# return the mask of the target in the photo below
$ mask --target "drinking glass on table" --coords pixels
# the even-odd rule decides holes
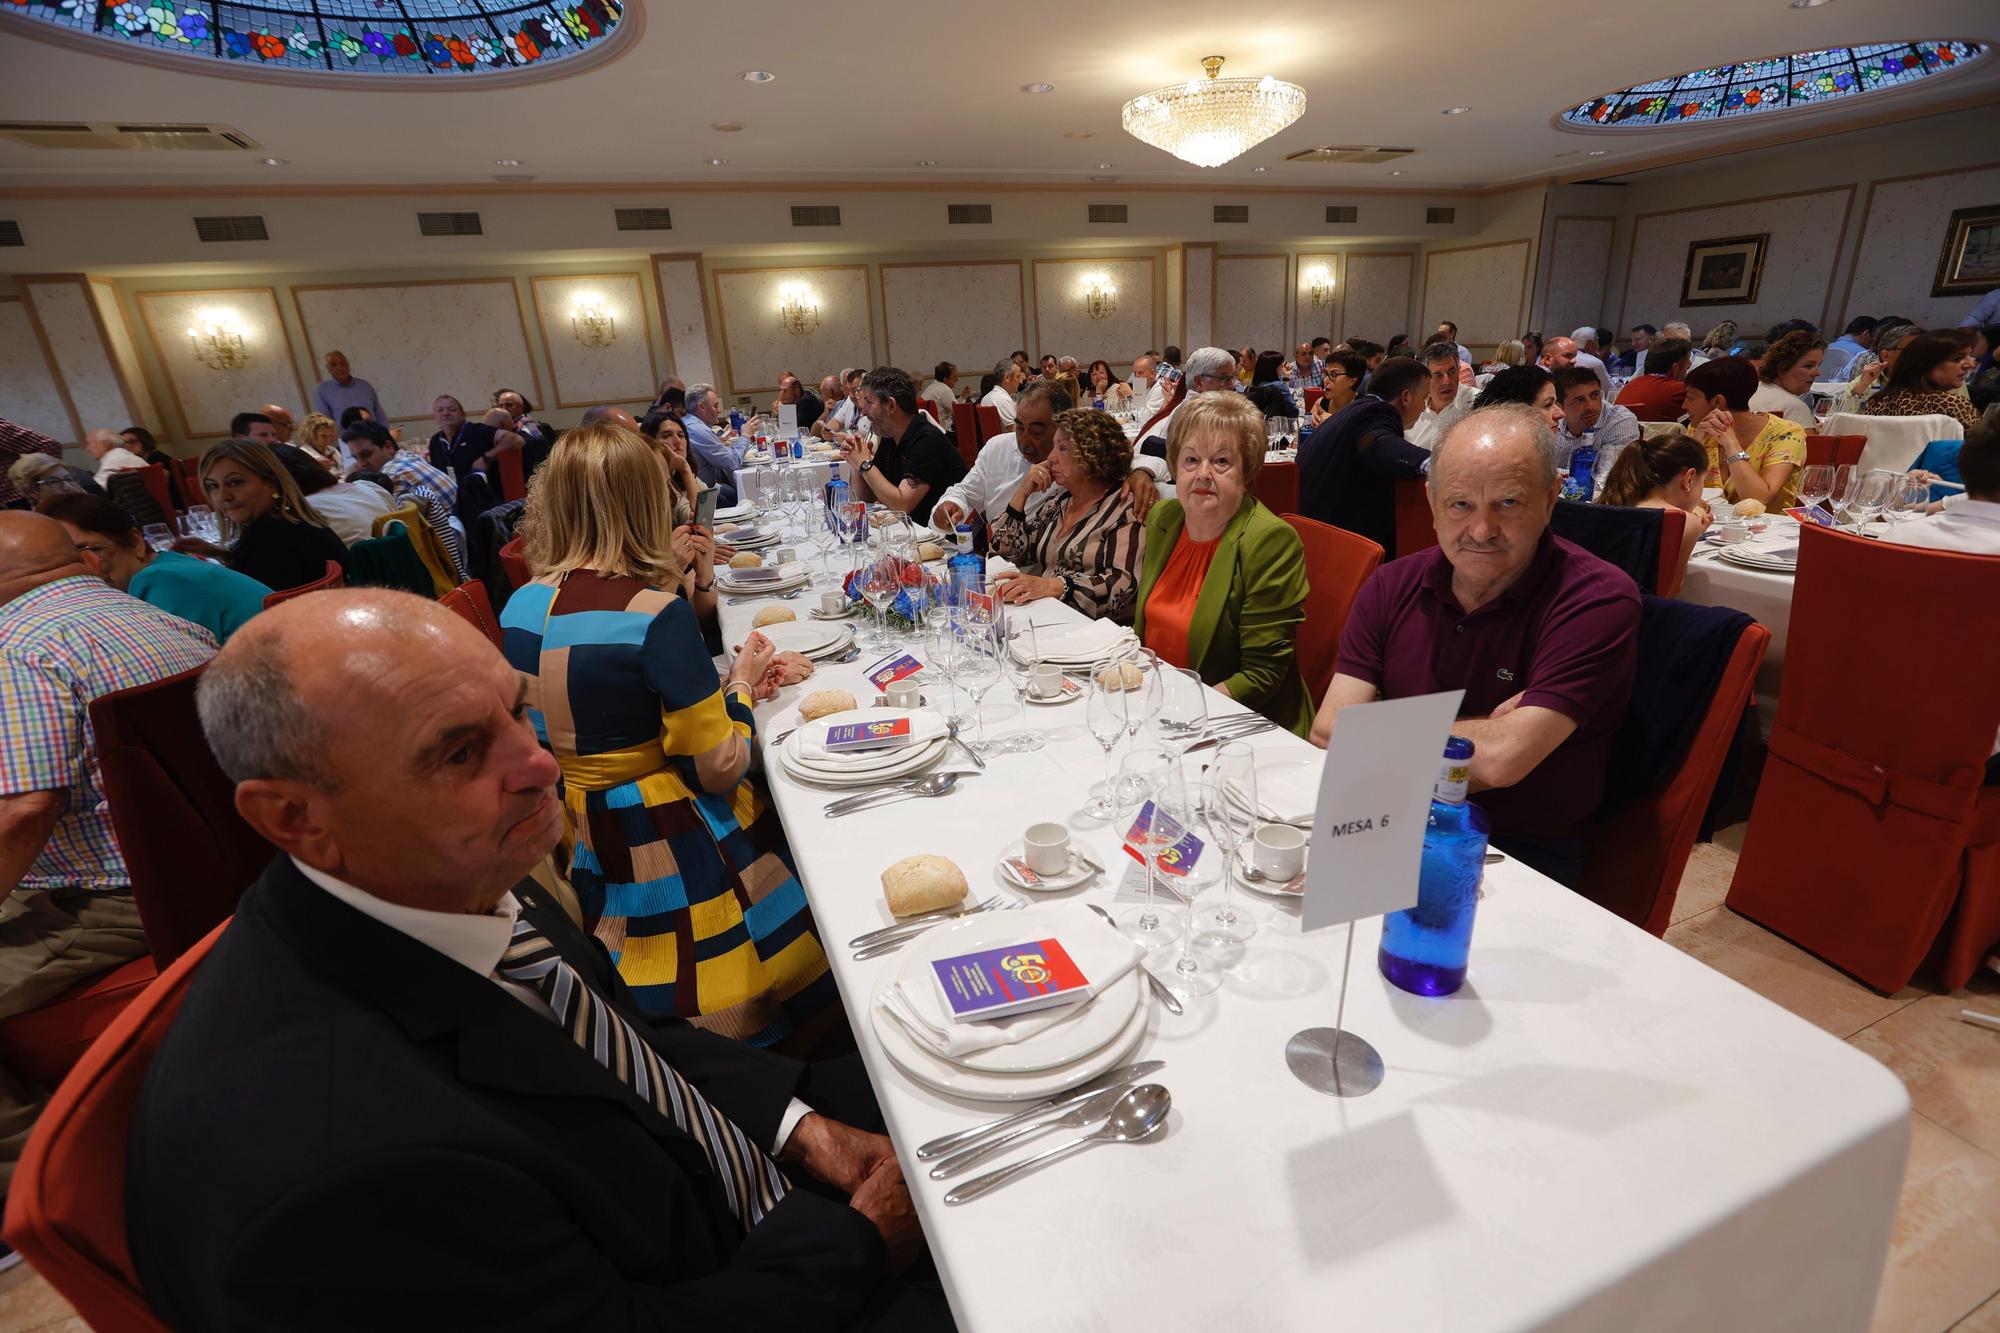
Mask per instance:
[[[219,540],[219,520],[209,507],[201,505],[190,506],[186,516],[192,528],[192,535],[204,538],[212,542]]]
[[[1216,799],[1210,828],[1226,855],[1227,872],[1220,877],[1220,901],[1198,914],[1194,924],[1198,935],[1207,942],[1240,943],[1255,933],[1256,923],[1249,916],[1234,909],[1233,888],[1261,819],[1255,752],[1247,741],[1231,741],[1219,747],[1206,769]]]
[[[1221,985],[1221,969],[1214,961],[1202,962],[1195,954],[1197,906],[1204,894],[1230,879],[1226,840],[1215,827],[1225,817],[1223,796],[1209,783],[1169,782],[1156,798],[1156,808],[1170,831],[1177,828],[1181,836],[1155,856],[1155,866],[1163,882],[1183,899],[1184,910],[1180,933],[1181,947],[1171,970],[1160,977],[1169,988],[1184,999],[1212,993]]]
[[[1036,667],[1039,661],[1035,623],[1023,609],[1014,614],[1004,614],[999,624],[1002,670],[1009,687],[1014,693],[1021,718],[1021,728],[996,743],[998,748],[1008,753],[1024,753],[1042,749],[1047,741],[1044,734],[1030,725],[1026,709]]]
[[[1207,703],[1208,689],[1198,672],[1161,663],[1157,673],[1161,683],[1161,701],[1153,722],[1155,732],[1163,742],[1185,743],[1199,738],[1207,729],[1209,718]]]
[[[942,615],[932,612],[927,614],[924,640],[926,676],[933,674],[946,685],[947,694],[944,700],[931,700],[950,723],[959,719],[956,691],[957,674],[963,648],[957,630],[948,613]]]
[[[1869,522],[1880,515],[1891,501],[1894,493],[1900,490],[1900,478],[1872,472],[1851,482],[1847,507],[1850,518],[1855,522],[1855,533],[1860,534]]]
[[[1163,803],[1180,810],[1185,800],[1177,757],[1157,745],[1134,748],[1120,765],[1113,781],[1115,806],[1127,849],[1141,860],[1148,873],[1145,904],[1127,910],[1118,917],[1118,928],[1128,937],[1150,948],[1172,943],[1181,933],[1180,923],[1160,911],[1156,902],[1159,855],[1180,839],[1183,830],[1160,809]]]
[[[1128,684],[1127,731],[1129,736],[1136,738],[1148,722],[1158,715],[1163,702],[1165,689],[1164,676],[1168,668],[1151,649],[1129,647],[1123,660],[1139,672],[1137,684]]]
[[[898,570],[892,559],[881,558],[868,561],[860,588],[864,597],[876,611],[876,624],[871,646],[878,650],[885,649],[893,642],[887,628],[886,611],[900,590]]]
[[[1799,505],[1810,509],[1830,499],[1833,493],[1835,469],[1832,464],[1812,464],[1802,470],[1797,494]]]
[[[1885,511],[1885,517],[1898,522],[1903,522],[1923,516],[1931,504],[1929,483],[1919,478],[1905,476],[1891,507]]]
[[[1112,755],[1126,731],[1128,694],[1118,673],[1117,659],[1106,659],[1097,663],[1092,670],[1086,706],[1086,728],[1104,750],[1106,757],[1106,780],[1082,811],[1089,817],[1108,822],[1119,812],[1115,796],[1116,776]]]
[[[967,607],[960,613],[966,617],[961,634],[962,652],[958,663],[957,678],[971,699],[977,737],[970,746],[976,752],[985,753],[991,748],[985,738],[982,707],[985,695],[1001,678],[1000,648],[989,613],[983,624],[972,614],[977,608]]]
[[[1834,467],[1834,481],[1829,495],[1836,515],[1848,504],[1854,485],[1859,479],[1852,465],[1842,464]]]
[[[142,533],[149,546],[156,552],[171,551],[177,539],[170,525],[163,523],[154,523],[143,526]]]

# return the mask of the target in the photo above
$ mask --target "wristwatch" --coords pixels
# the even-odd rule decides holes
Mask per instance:
[[[1732,465],[1738,462],[1748,462],[1752,459],[1749,451],[1739,451],[1736,453],[1728,456],[1725,460],[1725,465]]]
[[[860,461],[857,465],[857,469],[859,473],[864,474],[872,470],[875,466],[874,460],[870,459]]]

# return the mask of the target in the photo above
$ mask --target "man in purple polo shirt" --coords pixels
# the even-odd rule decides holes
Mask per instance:
[[[1457,688],[1466,691],[1456,732],[1474,740],[1472,787],[1496,837],[1561,835],[1573,831],[1599,804],[1612,740],[1630,699],[1641,597],[1626,573],[1547,530],[1560,487],[1554,434],[1541,414],[1515,404],[1469,413],[1434,448],[1427,488],[1440,545],[1379,568],[1360,592],[1342,636],[1336,673],[1315,720],[1311,739],[1324,747],[1342,707]]]

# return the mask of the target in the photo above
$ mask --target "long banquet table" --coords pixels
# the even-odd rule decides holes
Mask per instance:
[[[994,891],[997,849],[1033,821],[1068,818],[1077,841],[1108,867],[1124,866],[1113,832],[1072,817],[1106,764],[1077,704],[1028,710],[1049,741],[1039,753],[989,756],[989,769],[943,799],[896,803],[830,821],[821,808],[835,795],[764,770],[960,1328],[972,1333],[1006,1330],[1328,1329],[1865,1329],[1885,1258],[1908,1143],[1908,1096],[1876,1061],[1512,860],[1489,866],[1466,989],[1448,1000],[1424,999],[1390,988],[1374,967],[1379,920],[1357,926],[1346,1025],[1377,1045],[1389,1071],[1379,1090],[1358,1100],[1329,1099],[1293,1080],[1282,1056],[1292,1031],[1332,1022],[1345,928],[1301,935],[1294,907],[1238,893],[1260,926],[1222,988],[1176,1018],[1155,1007],[1137,1058],[1161,1058],[1174,1103],[1167,1132],[1147,1144],[1098,1146],[966,1205],[948,1208],[914,1146],[1007,1110],[926,1091],[894,1066],[871,1027],[870,997],[899,954],[857,964],[844,941],[890,920],[877,875],[894,860],[923,851],[952,857],[982,895]],[[760,738],[794,723],[800,696],[832,684],[868,700],[862,659],[832,666],[757,708]],[[990,735],[1021,725],[1004,684],[984,701]],[[1254,740],[1260,754],[1294,758],[1318,753],[1298,738],[1272,731]],[[740,644],[760,603],[723,604],[724,643]],[[1050,900],[1112,901],[1101,879]],[[1070,609],[1045,601],[1030,608],[1037,621],[1074,619]],[[1214,716],[1241,711],[1216,695]]]

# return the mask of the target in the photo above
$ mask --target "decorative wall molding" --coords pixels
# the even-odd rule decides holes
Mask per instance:
[[[1187,243],[1182,248],[1181,276],[1183,299],[1183,320],[1178,344],[1185,354],[1191,354],[1197,347],[1210,345],[1213,335],[1215,312],[1215,245],[1211,243]]]
[[[711,269],[717,297],[716,310],[723,351],[723,374],[732,396],[775,393],[777,373],[785,369],[809,378],[817,367],[833,371],[848,366],[874,366],[879,363],[874,334],[874,288],[867,278],[867,264],[802,264]],[[785,330],[777,315],[781,287],[796,280],[811,285],[819,299],[821,323],[812,333],[797,336]],[[746,372],[753,380],[769,378],[772,384],[746,382]]]
[[[137,298],[150,340],[164,371],[182,442],[227,436],[229,421],[235,414],[269,402],[307,404],[310,396],[299,376],[290,338],[279,308],[276,290],[268,286],[142,292]],[[243,369],[216,371],[195,359],[184,331],[203,307],[225,304],[245,324],[253,357]]]
[[[1971,304],[1964,296],[1932,298],[1928,294],[1950,214],[1955,208],[1980,206],[2000,199],[2000,162],[1982,162],[1974,165],[1871,180],[1858,212],[1860,224],[1856,250],[1839,305],[1829,309],[1822,325],[1829,339],[1853,317],[1893,310],[1906,314],[1924,326],[1955,326]],[[1917,182],[1951,180],[1955,190],[1921,190]],[[1881,239],[1875,239],[1878,203],[1884,219]],[[1864,306],[1855,307],[1857,283]]]
[[[1233,348],[1250,345],[1259,349],[1288,347],[1288,333],[1292,325],[1292,270],[1290,253],[1260,253],[1256,254],[1216,254],[1213,259],[1214,305],[1213,336],[1219,340],[1215,345]]]
[[[1588,320],[1593,326],[1601,322],[1608,295],[1611,259],[1617,219],[1608,215],[1559,215],[1553,219],[1549,248],[1550,254],[1542,319],[1550,334],[1578,327],[1577,320]],[[1602,265],[1592,262],[1601,249]]]
[[[689,384],[715,380],[716,352],[708,280],[703,257],[699,252],[651,255],[665,331],[667,362],[670,372]]]
[[[1034,261],[1035,325],[1030,354],[1037,357],[1045,353],[1076,356],[1084,369],[1099,356],[1116,365],[1129,365],[1131,359],[1156,342],[1162,324],[1156,311],[1156,256],[1150,254],[1039,258]],[[1090,319],[1076,284],[1085,273],[1101,269],[1118,287],[1118,309],[1102,321]]]
[[[555,408],[580,408],[619,403],[650,403],[656,395],[660,379],[643,276],[634,270],[601,273],[536,275],[529,279],[543,355],[551,370]],[[608,346],[584,346],[574,335],[569,323],[573,304],[587,295],[601,296],[615,323],[616,340]]]
[[[1343,262],[1347,300],[1336,307],[1339,314],[1336,342],[1359,336],[1383,343],[1396,332],[1407,332],[1410,310],[1410,295],[1415,269],[1415,251],[1347,251]]]
[[[882,311],[887,363],[905,369],[922,384],[937,361],[949,360],[975,379],[1016,348],[1029,346],[1027,266],[1022,259],[970,259],[951,261],[895,261],[876,264]],[[903,347],[897,347],[900,327]]]
[[[1616,328],[1624,331],[1635,318],[1658,324],[1682,318],[1699,334],[1724,319],[1734,319],[1760,330],[1784,317],[1807,317],[1824,327],[1833,301],[1834,280],[1853,214],[1857,186],[1845,184],[1635,214]],[[1762,283],[1755,305],[1688,308],[1679,305],[1689,239],[1750,234],[1762,231],[1771,233]],[[1759,206],[1790,200],[1824,200],[1822,206],[1798,205],[1775,215]],[[1635,279],[1639,278],[1644,309],[1631,309]],[[1834,206],[1839,208],[1838,227],[1830,225]]]
[[[23,275],[17,281],[75,426],[77,440],[93,428],[119,430],[128,424],[143,423],[148,398],[135,394],[114,356],[111,335],[86,273]]]
[[[77,434],[74,417],[33,320],[30,305],[20,296],[0,296],[0,416],[65,442],[74,443]]]
[[[1421,323],[1424,333],[1407,329],[1418,344],[1439,323],[1448,319],[1458,325],[1461,344],[1489,346],[1516,337],[1526,324],[1532,279],[1531,257],[1534,243],[1529,237],[1467,246],[1426,249]]]

